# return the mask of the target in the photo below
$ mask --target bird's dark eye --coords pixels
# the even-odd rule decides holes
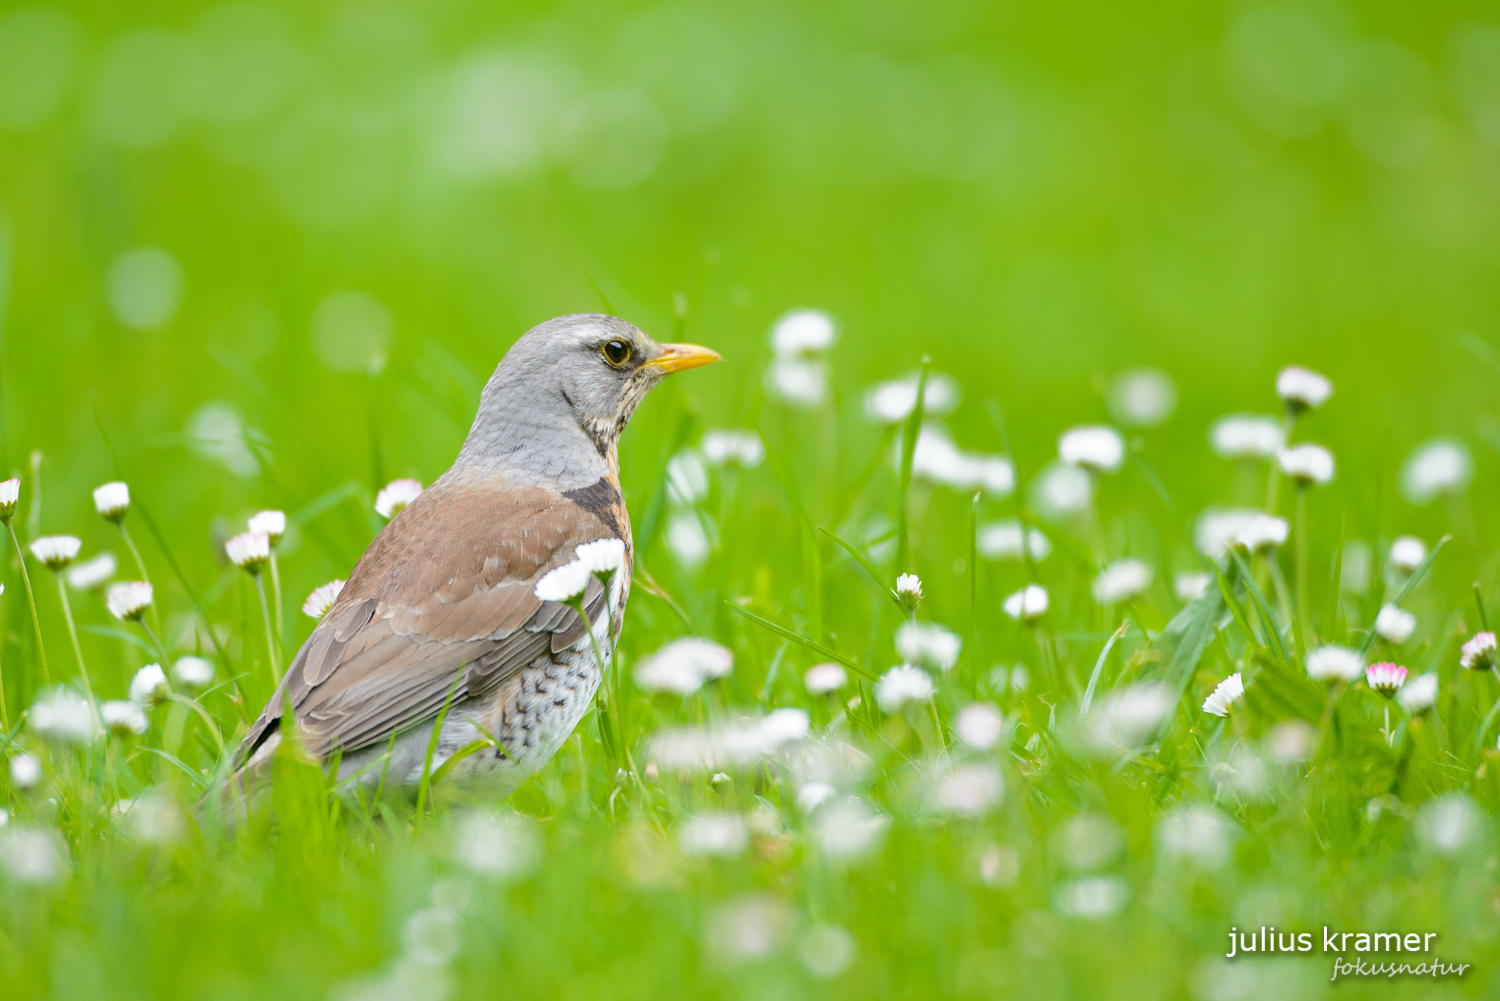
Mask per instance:
[[[622,340],[615,339],[603,344],[602,353],[609,364],[618,367],[623,365],[630,360],[632,352],[630,345]]]

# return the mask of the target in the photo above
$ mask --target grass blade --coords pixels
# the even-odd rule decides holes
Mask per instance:
[[[876,676],[853,660],[778,624],[754,614],[732,602],[724,602],[730,609],[775,634],[799,644],[830,660],[837,662],[854,670],[869,680],[876,680]]]
[[[818,530],[835,542],[853,557],[869,576],[891,599],[898,607],[902,607],[895,591],[882,581],[878,571],[869,560],[852,545],[827,529],[819,526]]]

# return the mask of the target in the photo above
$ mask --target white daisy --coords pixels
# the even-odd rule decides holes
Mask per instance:
[[[99,712],[104,726],[111,734],[121,737],[143,734],[148,726],[148,720],[144,711],[135,703],[122,700],[112,700],[101,703]]]
[[[20,483],[19,477],[0,481],[0,522],[9,522],[14,516],[18,507]]]
[[[1472,462],[1468,449],[1460,442],[1449,439],[1438,439],[1426,443],[1415,450],[1404,463],[1401,474],[1402,493],[1414,504],[1425,505],[1437,497],[1461,491],[1468,485],[1472,475]]]
[[[1426,558],[1428,550],[1422,539],[1412,536],[1400,536],[1393,541],[1389,554],[1389,562],[1397,570],[1408,574],[1414,572]]]
[[[803,679],[806,690],[813,695],[825,695],[836,691],[844,687],[848,680],[847,670],[841,665],[832,662],[815,665],[806,671]]]
[[[1310,486],[1324,485],[1333,479],[1335,468],[1334,458],[1328,450],[1316,444],[1306,443],[1281,450],[1277,457],[1281,470],[1299,485]]]
[[[776,355],[781,356],[817,354],[831,350],[837,336],[837,329],[833,320],[827,313],[812,309],[800,309],[786,313],[775,322],[771,334],[771,346]]]
[[[109,482],[93,490],[93,497],[98,514],[106,520],[117,524],[122,521],[128,512],[131,502],[129,487],[125,482]]]
[[[1053,519],[1062,519],[1080,515],[1088,511],[1093,495],[1093,484],[1089,474],[1079,467],[1060,463],[1054,463],[1044,468],[1032,484],[1031,490],[1033,503],[1042,514]]]
[[[636,686],[647,692],[673,693],[684,696],[693,694],[707,682],[728,675],[733,669],[734,659],[732,651],[716,642],[696,637],[682,637],[672,641],[638,663],[633,674]]]
[[[85,697],[67,688],[56,688],[42,694],[29,710],[28,722],[37,733],[51,740],[83,744],[91,742],[100,736],[100,729],[94,708]]]
[[[1024,559],[1023,538],[1030,551],[1031,560],[1038,561],[1045,559],[1051,553],[1051,545],[1045,534],[1034,528],[1024,530],[1020,519],[983,524],[979,527],[976,541],[979,554],[993,560],[1012,559],[1019,560]]]
[[[937,623],[907,621],[901,624],[895,631],[894,643],[897,653],[907,662],[919,663],[943,671],[951,669],[958,659],[963,643],[957,634]]]
[[[706,430],[700,444],[700,449],[705,458],[714,465],[737,465],[750,470],[760,465],[765,456],[764,445],[759,435],[746,429]]]
[[[899,423],[907,418],[915,408],[920,377],[919,373],[912,373],[901,378],[877,384],[868,390],[863,401],[867,415],[877,422],[889,425]],[[930,372],[922,399],[924,414],[939,416],[951,413],[958,403],[961,395],[959,384],[952,377],[942,373]]]
[[[1210,443],[1214,452],[1224,458],[1239,460],[1265,460],[1275,456],[1284,444],[1284,430],[1279,420],[1268,416],[1248,414],[1231,414],[1220,418],[1211,425],[1209,432]]]
[[[668,462],[666,474],[669,499],[678,505],[691,506],[699,503],[708,497],[710,483],[708,470],[703,455],[695,449],[688,448],[678,451]]]
[[[14,786],[21,789],[33,788],[40,783],[42,776],[42,767],[39,759],[28,753],[23,752],[15,754],[11,759],[9,768],[11,780]]]
[[[1197,598],[1213,584],[1213,575],[1205,572],[1183,572],[1176,575],[1173,581],[1174,593],[1180,602],[1186,604]]]
[[[1235,544],[1253,553],[1266,553],[1285,543],[1289,533],[1289,525],[1284,519],[1262,513],[1257,513],[1241,527],[1234,540]]]
[[[1216,560],[1223,556],[1235,542],[1240,533],[1261,514],[1255,510],[1236,508],[1210,508],[1200,515],[1195,526],[1194,539],[1197,547],[1204,555]]]
[[[108,552],[102,552],[94,557],[70,567],[66,576],[68,584],[78,591],[88,591],[98,589],[111,580],[117,571],[117,561],[114,555]]]
[[[922,591],[922,584],[920,578],[914,574],[901,574],[896,581],[895,593],[902,606],[909,612],[914,612],[919,606],[923,596]]]
[[[1218,684],[1214,690],[1206,699],[1202,707],[1203,711],[1222,717],[1227,716],[1229,708],[1244,695],[1244,687],[1240,673],[1236,672]]]
[[[129,687],[129,699],[144,709],[149,709],[166,702],[170,689],[166,675],[160,664],[148,664],[135,673]]]
[[[575,550],[575,559],[583,562],[589,571],[602,579],[609,578],[617,571],[623,569],[625,562],[625,546],[622,540],[615,538],[608,538],[578,545]]]
[[[67,568],[77,556],[81,546],[81,540],[71,536],[51,536],[36,539],[29,548],[34,557],[55,572]]]
[[[1123,438],[1115,428],[1105,425],[1086,425],[1069,429],[1060,436],[1058,448],[1060,458],[1063,463],[1101,473],[1114,473],[1122,466],[1125,454]]]
[[[225,544],[225,552],[232,563],[252,574],[258,574],[270,559],[271,545],[269,536],[263,532],[251,531],[230,538]]]
[[[116,584],[107,591],[106,602],[108,609],[117,619],[129,621],[139,620],[153,602],[153,589],[151,584],[146,582],[125,582]]]
[[[1154,578],[1153,568],[1148,564],[1138,559],[1122,559],[1110,563],[1096,576],[1091,586],[1092,595],[1098,603],[1105,605],[1115,605],[1138,598],[1148,590]]]
[[[1372,690],[1388,698],[1392,697],[1405,684],[1408,672],[1405,667],[1389,662],[1371,664],[1366,670],[1366,682]]]
[[[387,484],[378,494],[374,506],[379,515],[387,520],[393,519],[420,496],[424,489],[422,483],[414,479],[398,479]]]
[[[1327,378],[1316,372],[1297,366],[1290,366],[1283,369],[1278,375],[1276,382],[1276,391],[1293,413],[1320,407],[1333,394],[1333,386]]]
[[[806,360],[796,356],[775,357],[765,371],[766,387],[774,394],[790,404],[806,407],[819,406],[827,396],[827,373],[825,364],[821,361]]]
[[[247,528],[250,533],[263,533],[268,537],[271,548],[277,547],[286,533],[287,525],[287,519],[285,513],[277,510],[264,510],[249,518]]]
[[[1309,652],[1306,658],[1306,669],[1309,676],[1315,680],[1328,682],[1339,681],[1351,682],[1358,679],[1364,672],[1365,664],[1362,656],[1357,651],[1338,645],[1330,644],[1321,646]]]
[[[1018,621],[1033,622],[1040,618],[1048,611],[1049,599],[1047,591],[1039,585],[1031,584],[1007,597],[1002,606],[1006,614]]]
[[[1004,719],[994,706],[985,702],[976,702],[964,707],[954,718],[954,730],[963,742],[978,750],[990,750],[998,742],[1004,730]]]
[[[574,601],[584,595],[588,584],[593,575],[590,566],[581,560],[576,559],[548,571],[539,581],[534,590],[536,597],[543,601],[568,602]]]
[[[311,618],[320,619],[329,611],[337,600],[345,584],[343,580],[336,579],[315,589],[309,594],[302,607],[302,612]]]
[[[1398,691],[1396,697],[1399,704],[1411,715],[1416,715],[1430,709],[1435,704],[1439,690],[1438,676],[1434,673],[1429,672],[1410,679]]]
[[[888,714],[894,714],[909,704],[928,701],[934,693],[934,686],[931,677],[922,669],[913,665],[903,664],[889,669],[879,679],[875,688],[876,701],[882,711]]]
[[[1152,368],[1140,368],[1121,372],[1112,382],[1106,397],[1106,403],[1113,418],[1127,427],[1152,428],[1164,423],[1174,411],[1177,403],[1177,388],[1167,372]]]
[[[194,656],[183,656],[174,663],[172,670],[173,675],[178,682],[188,688],[201,690],[211,684],[215,675],[215,667],[213,662],[205,658]]]
[[[1377,614],[1374,627],[1377,634],[1391,644],[1398,646],[1405,643],[1416,629],[1417,620],[1415,615],[1394,605],[1389,603],[1382,606]]]

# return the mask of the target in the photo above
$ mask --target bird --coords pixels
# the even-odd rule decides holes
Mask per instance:
[[[659,343],[627,321],[604,314],[572,314],[545,321],[520,337],[503,357],[482,391],[476,418],[451,467],[386,525],[358,560],[341,592],[301,648],[236,753],[234,773],[243,791],[269,781],[270,763],[294,719],[296,745],[315,762],[337,761],[338,783],[412,785],[477,740],[486,744],[454,762],[449,775],[487,789],[512,790],[554,756],[588,709],[621,631],[634,563],[631,527],[619,480],[619,439],[640,402],[666,375],[720,361],[719,353],[693,344]],[[594,639],[574,606],[536,596],[541,577],[571,562],[579,545],[613,538],[624,543],[623,567],[611,576],[608,596],[599,577],[591,577],[582,602]],[[443,719],[430,760],[428,749],[439,715]]]

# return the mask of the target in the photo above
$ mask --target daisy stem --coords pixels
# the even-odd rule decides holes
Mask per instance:
[[[279,573],[279,566],[276,554],[273,548],[269,561],[272,584],[272,602],[275,612],[272,618],[279,651],[283,641],[283,606],[282,591]]]
[[[143,582],[150,584],[151,580],[141,555],[123,520],[117,523],[122,537],[136,564]],[[149,609],[152,617],[152,622],[157,632],[161,631],[159,615],[153,602]]]
[[[26,590],[38,646],[38,651],[42,666],[45,684],[50,686],[50,676],[35,598],[26,565],[25,556],[20,546],[13,524],[13,519],[6,519],[5,524],[18,557],[22,579]]]
[[[1297,492],[1295,519],[1295,575],[1297,614],[1298,620],[1304,629],[1310,628],[1307,565],[1306,498],[1307,488],[1299,485]]]
[[[261,575],[255,573],[254,578],[261,608],[264,628],[268,650],[268,656],[274,684],[279,685],[281,678],[279,659],[272,627],[268,601],[265,586]]]
[[[144,616],[136,620],[146,634],[154,647],[164,669],[166,668],[170,659],[163,644],[158,635],[145,621]]]
[[[612,702],[613,690],[609,685],[609,669],[612,659],[606,659],[602,654],[589,616],[584,606],[584,596],[580,595],[575,601],[569,603],[578,613],[585,626],[601,677],[600,684],[601,692],[607,707]],[[633,757],[622,731],[617,742],[612,739],[610,743],[618,743],[620,751],[624,756],[627,769],[635,781],[639,781]],[[606,608],[606,622],[609,614],[608,597],[610,582],[605,584]]]
[[[95,699],[90,679],[88,674],[71,609],[64,578],[60,572],[55,575],[64,616],[89,702],[94,703]]]
[[[1388,746],[1393,746],[1393,735],[1390,728],[1389,711],[1389,702],[1387,702],[1383,708],[1384,712],[1384,720],[1382,733],[1386,738]]]

